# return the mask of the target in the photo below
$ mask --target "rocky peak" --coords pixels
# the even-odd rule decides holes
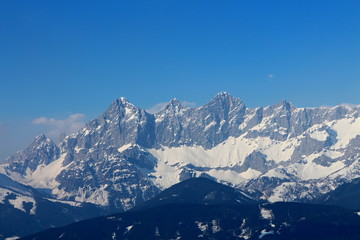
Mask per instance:
[[[18,152],[6,160],[9,164],[9,169],[16,172],[24,174],[28,168],[33,172],[39,165],[43,164],[47,165],[53,161],[58,157],[59,157],[60,151],[57,145],[53,141],[42,134],[36,137],[34,141],[24,150]]]
[[[226,92],[220,92],[207,104],[202,107],[202,108],[206,108],[221,115],[227,115],[231,110],[236,109],[241,110],[245,110],[245,106],[241,99],[234,97],[228,93]]]
[[[45,151],[50,148],[54,148],[56,145],[52,140],[48,138],[43,134],[40,135],[39,134],[29,146],[27,149],[27,150],[34,149],[43,149]]]
[[[37,136],[34,140],[34,142],[43,142],[49,139],[43,134],[41,134]]]
[[[294,109],[294,105],[286,100],[281,100],[280,103],[277,104],[275,108],[282,110],[288,111],[292,111]]]
[[[139,144],[150,148],[155,140],[154,133],[154,125],[155,123],[153,115],[134,105],[124,98],[122,97],[115,100],[103,114],[98,118],[90,122],[86,126],[77,136],[77,148],[91,148],[95,146],[103,148],[109,146],[120,147],[127,144]]]
[[[338,119],[342,118],[350,113],[352,109],[343,105],[339,105],[334,107],[329,108],[327,113],[328,117],[328,118],[333,119]]]
[[[178,99],[175,98],[171,100],[159,114],[175,114],[181,112],[181,110],[186,109],[188,108],[182,104]]]
[[[169,106],[174,107],[179,107],[183,105],[181,103],[177,98],[173,98],[169,103],[167,106],[167,107],[171,107]]]
[[[120,111],[127,108],[136,108],[136,109],[138,108],[126,99],[127,98],[122,97],[117,99],[110,105],[110,106],[108,110],[108,111],[111,110]]]
[[[227,92],[223,91],[218,93],[217,93],[214,98],[225,98],[234,97],[232,95]]]
[[[109,107],[98,120],[98,122],[102,122],[102,124],[106,124],[115,125],[120,123],[121,121],[125,120],[139,121],[140,118],[145,115],[145,111],[137,107],[131,103],[126,99],[126,98],[123,97],[116,99]]]
[[[289,115],[296,109],[293,104],[285,100],[281,100],[279,103],[271,105],[265,108],[264,109],[264,116],[271,116],[269,115],[279,116],[277,117],[284,115],[284,114]]]
[[[234,97],[230,94],[226,92],[221,92],[217,94],[216,94],[214,98],[211,100],[209,104],[217,103],[217,104],[221,103],[223,105],[227,105],[231,107],[232,106],[236,104],[243,104],[242,100],[238,98]]]

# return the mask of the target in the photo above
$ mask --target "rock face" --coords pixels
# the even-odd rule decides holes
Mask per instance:
[[[40,136],[25,150],[9,158],[7,164],[1,166],[1,172],[18,182],[28,185],[47,193],[50,197],[61,200],[91,203],[110,209],[126,210],[150,198],[161,190],[188,178],[203,176],[237,187],[251,196],[272,201],[307,201],[325,194],[343,183],[360,176],[359,150],[360,144],[360,106],[341,105],[333,107],[305,108],[297,108],[288,102],[282,101],[278,104],[257,108],[247,108],[241,100],[223,92],[218,94],[206,105],[196,108],[188,108],[175,99],[171,100],[164,110],[155,114],[151,114],[133,105],[124,98],[116,99],[100,117],[91,121],[80,131],[65,137],[59,144],[55,144],[44,136]]]
[[[39,135],[29,146],[28,148],[15,154],[14,156],[9,157],[7,161],[11,163],[6,170],[18,173],[22,175],[26,175],[27,170],[31,171],[35,171],[39,165],[47,165],[49,164],[59,157],[59,148],[54,142],[49,139],[44,135]]]

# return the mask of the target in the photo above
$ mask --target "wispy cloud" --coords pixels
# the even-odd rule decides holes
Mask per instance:
[[[146,111],[153,114],[157,113],[164,109],[168,103],[166,102],[160,102],[148,109]]]
[[[270,79],[274,79],[276,77],[275,74],[269,73],[271,74],[268,74],[267,78]]]
[[[181,101],[185,106],[192,107],[193,108],[197,106],[198,105],[194,102],[185,101]]]
[[[157,113],[164,109],[168,103],[169,102],[160,102],[148,109],[146,111],[153,114]],[[181,101],[182,104],[189,107],[196,107],[196,103],[194,102],[185,101]]]
[[[64,133],[67,134],[73,133],[77,131],[82,128],[85,124],[84,120],[86,115],[79,113],[76,114],[72,114],[68,116],[68,117],[64,119],[60,119],[43,117],[38,118],[33,120],[32,123],[36,125],[44,125],[49,127],[49,129],[47,133],[46,134],[50,137],[56,139],[60,138]]]

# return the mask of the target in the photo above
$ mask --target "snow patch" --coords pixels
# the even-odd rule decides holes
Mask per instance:
[[[86,186],[77,188],[77,191],[71,192],[67,192],[63,189],[56,188],[52,190],[52,194],[58,198],[61,199],[69,199],[75,197],[75,202],[79,202],[82,203],[84,202],[96,204],[103,206],[107,206],[109,203],[109,198],[108,200],[109,195],[107,191],[104,189],[108,186],[107,185],[103,185],[98,189],[90,189]],[[72,201],[64,201],[64,203],[69,203]]]
[[[216,125],[217,123],[214,121],[213,121],[206,126],[204,131],[206,131],[210,129],[211,127]]]
[[[25,179],[27,179],[27,184],[33,186],[31,187],[39,188],[52,189],[58,186],[58,184],[55,179],[57,175],[59,175],[62,170],[66,169],[69,165],[65,166],[63,166],[63,162],[65,158],[66,154],[62,154],[58,159],[54,161],[47,165],[42,165],[38,166],[36,170],[34,172],[30,173],[26,176],[25,175]]]
[[[170,166],[166,164],[166,163],[162,161],[158,161],[158,163],[155,169],[155,173],[150,174],[155,177],[154,182],[158,187],[163,188],[168,188],[173,185],[179,182],[180,181],[179,177],[180,171],[174,166]]]
[[[211,228],[213,233],[216,233],[221,231],[221,228],[219,224],[218,220],[212,220],[212,228]]]
[[[157,149],[149,149],[150,152],[157,158],[171,165],[175,164],[179,164],[182,166],[189,164],[200,167],[209,167],[213,168],[233,166],[242,164],[245,158],[255,150],[257,150],[268,156],[268,159],[280,162],[290,159],[297,144],[297,139],[282,142],[273,140],[268,137],[261,137],[252,139],[245,138],[243,135],[237,138],[231,137],[222,143],[210,149],[205,149],[200,146],[191,146],[169,147],[163,146]]]
[[[323,125],[318,124],[313,126],[306,131],[309,135],[312,138],[316,140],[321,141],[321,142],[326,141],[329,136],[328,132],[323,128]]]
[[[56,202],[64,204],[67,204],[73,206],[80,207],[82,204],[79,202],[70,201],[62,200],[55,199],[49,198],[44,198],[47,200],[52,202]]]
[[[3,240],[15,240],[21,238],[17,236],[13,236],[11,237],[6,238]]]
[[[260,236],[259,234],[259,239],[261,239],[265,236],[267,235],[274,234],[274,231],[273,230],[269,231],[268,231],[265,229],[264,228],[261,232]]]
[[[359,135],[360,135],[360,118],[346,118],[336,121],[332,122],[331,128],[336,131],[337,135],[337,143],[332,147],[336,149],[343,148],[344,148],[349,144],[350,140],[354,138]]]
[[[301,178],[304,180],[317,179],[322,178],[328,176],[333,173],[345,167],[345,165],[343,162],[339,161],[338,161],[329,166],[329,167],[319,165],[312,162],[310,162],[304,165],[302,169]]]
[[[36,212],[36,202],[34,198],[29,196],[21,195],[18,193],[7,189],[1,188],[0,189],[0,203],[4,204],[5,202],[4,200],[10,195],[14,195],[10,199],[8,198],[9,203],[15,208],[20,210],[24,212],[26,212],[25,208],[24,207],[24,203],[32,203],[32,207],[30,210],[30,214],[34,215]]]
[[[125,145],[121,146],[123,147],[118,148],[118,152],[122,152],[129,148],[133,146],[133,144],[127,144]]]
[[[272,221],[274,217],[273,216],[272,210],[264,208],[260,208],[260,213],[262,218],[267,220]]]
[[[242,176],[242,175],[237,172],[230,170],[222,170],[212,169],[207,172],[210,176],[217,178],[216,179],[228,182],[235,184],[238,184],[243,182],[247,179],[243,177]]]
[[[9,201],[14,207],[15,208],[20,210],[24,212],[26,212],[25,208],[24,207],[24,203],[32,203],[32,208],[30,210],[30,214],[35,215],[36,211],[36,202],[34,198],[26,196],[23,196],[17,195],[15,199],[10,199]]]
[[[259,171],[255,170],[251,168],[248,169],[248,170],[239,174],[242,177],[246,179],[252,179],[257,177],[261,175],[262,173]]]
[[[202,221],[195,221],[195,222],[202,233],[205,233],[208,229],[208,224],[206,223],[200,222]]]

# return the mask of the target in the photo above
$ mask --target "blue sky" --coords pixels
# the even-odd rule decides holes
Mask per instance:
[[[0,7],[0,159],[24,147],[38,134],[42,132],[55,136],[58,131],[72,131],[85,122],[101,114],[115,98],[124,96],[137,106],[148,109],[159,103],[166,102],[175,97],[198,106],[208,102],[217,92],[226,91],[244,100],[245,104],[250,107],[265,106],[286,99],[300,107],[309,106],[334,105],[342,103],[360,104],[360,1],[304,0],[286,0],[188,1],[184,0],[148,1],[38,1],[2,0]]]

